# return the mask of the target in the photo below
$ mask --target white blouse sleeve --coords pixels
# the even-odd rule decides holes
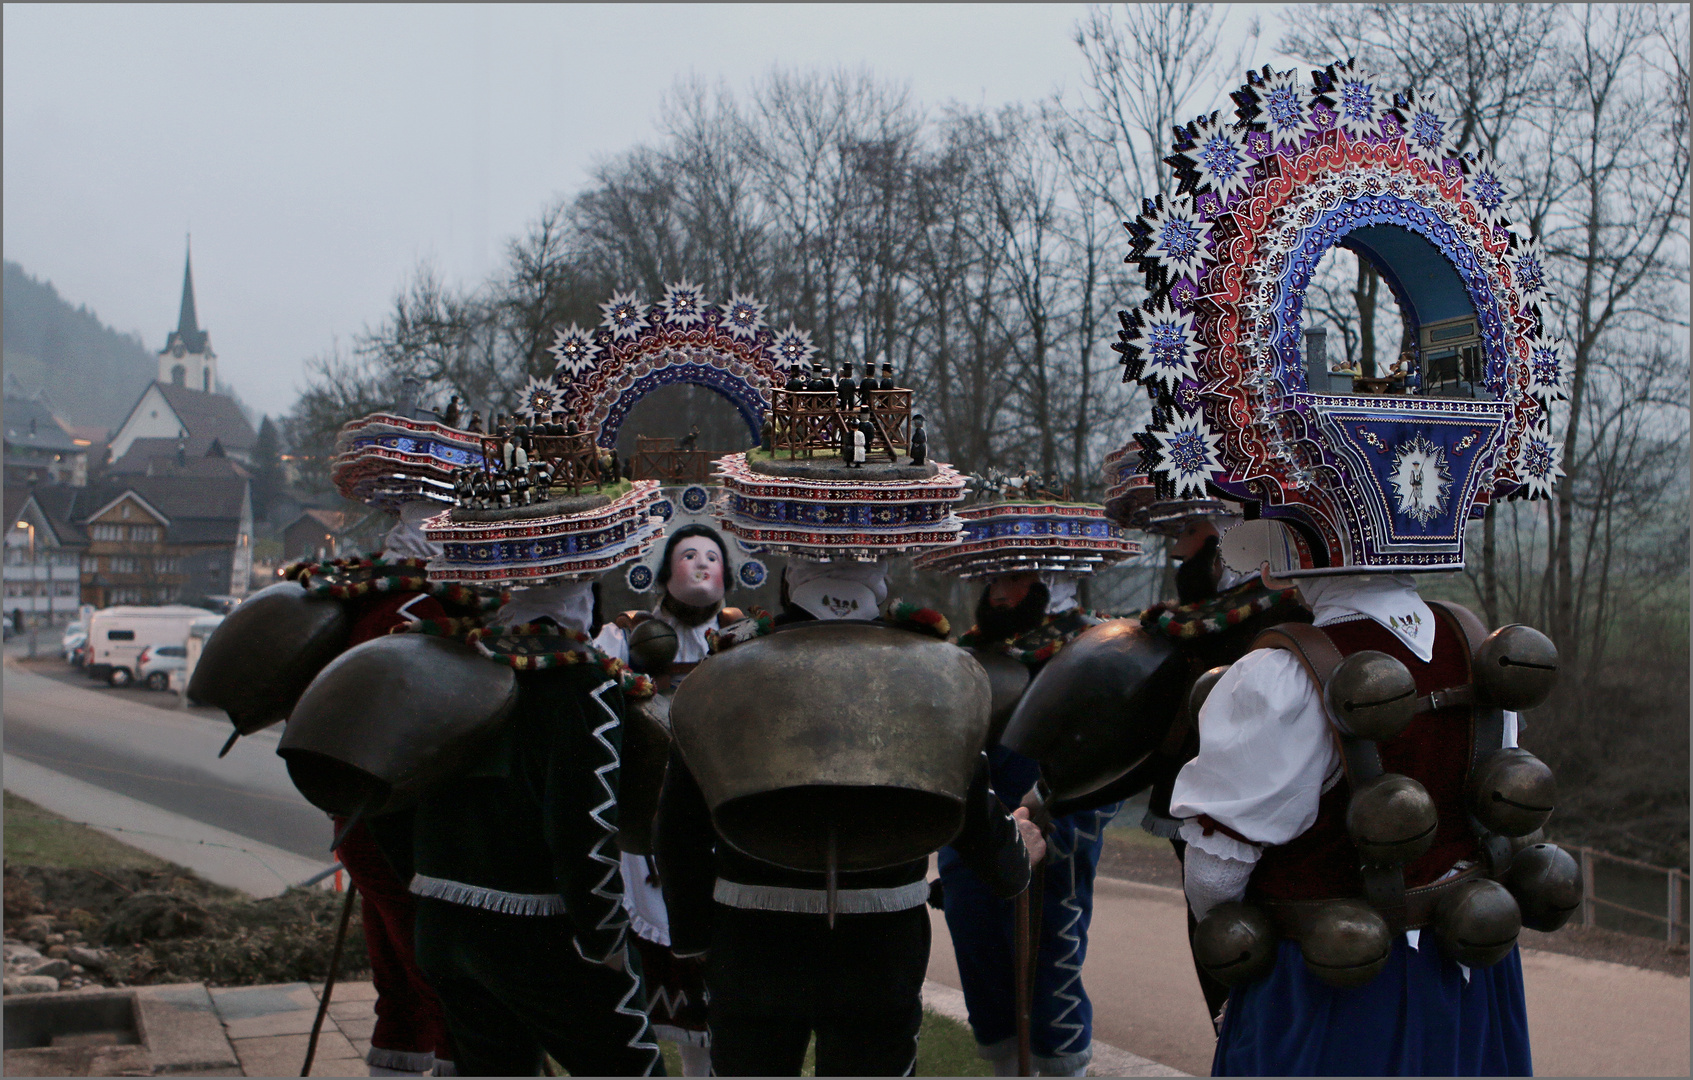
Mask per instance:
[[[1171,797],[1171,816],[1188,820],[1204,814],[1259,846],[1284,844],[1306,831],[1316,820],[1319,799],[1328,778],[1338,773],[1340,761],[1317,688],[1293,655],[1283,649],[1251,651],[1218,680],[1199,717],[1200,752],[1178,774]],[[1198,822],[1186,820],[1179,831],[1184,840],[1214,855],[1249,862],[1257,861],[1259,850],[1215,830],[1207,837]]]
[[[626,633],[614,623],[607,621],[592,642],[593,646],[605,654],[627,664],[629,657]]]

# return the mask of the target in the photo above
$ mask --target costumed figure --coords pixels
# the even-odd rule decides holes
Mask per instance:
[[[960,498],[964,479],[948,466],[870,468],[850,473],[834,463],[752,461],[734,454],[716,463],[727,490],[721,522],[731,540],[788,557],[780,614],[726,627],[716,652],[691,673],[676,695],[671,718],[676,742],[660,804],[655,843],[674,952],[705,958],[713,1068],[722,1075],[797,1075],[814,1033],[818,1075],[901,1075],[913,1072],[929,943],[926,856],[950,841],[997,897],[1020,893],[1045,843],[1023,810],[1012,816],[993,794],[983,753],[991,705],[987,676],[967,653],[945,642],[946,622],[937,613],[887,601],[886,559],[956,542],[962,522],[949,511]]]
[[[574,1075],[642,1075],[664,1071],[647,1018],[638,969],[628,954],[617,845],[619,771],[625,712],[653,693],[653,683],[592,646],[595,576],[645,555],[660,534],[656,482],[644,481],[608,493],[558,494],[544,502],[502,510],[457,506],[429,522],[425,532],[442,550],[431,569],[438,580],[503,584],[515,591],[487,625],[466,635],[422,623],[410,637],[443,646],[429,670],[437,682],[488,687],[471,698],[442,693],[437,708],[465,710],[476,717],[476,734],[430,762],[437,775],[417,796],[416,874],[410,886],[418,901],[418,956],[444,1004],[463,1074],[538,1075],[544,1050]]]
[[[927,445],[927,439],[923,414],[917,413],[912,416],[913,427],[908,450],[911,465],[922,465],[926,463]]]
[[[285,582],[258,592],[219,625],[194,672],[191,696],[229,711],[239,736],[286,717],[314,677],[339,654],[416,620],[462,620],[472,625],[499,605],[498,596],[427,578],[426,564],[440,552],[422,533],[420,523],[442,510],[448,491],[468,495],[468,486],[448,471],[480,457],[479,445],[464,433],[427,420],[382,411],[344,426],[331,472],[342,495],[398,515],[378,556],[296,564],[284,570]],[[335,814],[336,853],[361,898],[363,931],[376,993],[376,1022],[365,1057],[371,1075],[453,1073],[455,1060],[440,1002],[417,964],[413,939],[416,904],[407,890],[413,871],[413,811],[406,806],[387,813],[365,814],[356,822]]]
[[[1266,69],[1235,92],[1236,121],[1208,116],[1177,132],[1177,195],[1147,202],[1130,231],[1150,296],[1122,321],[1125,364],[1156,400],[1140,458],[1159,500],[1220,494],[1256,506],[1256,517],[1227,529],[1219,546],[1228,568],[1259,575],[1270,590],[1296,584],[1314,620],[1264,629],[1238,661],[1193,686],[1199,748],[1174,781],[1169,810],[1186,845],[1184,875],[1198,963],[1231,989],[1212,1066],[1218,1075],[1531,1074],[1518,937],[1520,925],[1554,930],[1580,902],[1580,873],[1566,852],[1532,841],[1556,798],[1550,771],[1517,745],[1518,711],[1541,703],[1557,675],[1556,649],[1528,626],[1487,631],[1466,608],[1420,598],[1414,573],[1462,569],[1466,525],[1498,497],[1548,495],[1557,474],[1558,449],[1547,428],[1547,406],[1562,394],[1559,342],[1543,327],[1541,255],[1505,195],[1491,159],[1452,152],[1456,116],[1420,90],[1394,91],[1358,67],[1336,63],[1307,79]],[[1480,379],[1427,394],[1331,394],[1319,349],[1300,350],[1301,297],[1321,257],[1340,242],[1377,267],[1397,292],[1411,333],[1430,311],[1468,314],[1484,361]]]
[[[1062,814],[1117,802],[1148,791],[1148,806],[1140,827],[1155,835],[1169,840],[1180,861],[1187,846],[1178,834],[1179,822],[1169,816],[1169,797],[1178,770],[1198,750],[1198,731],[1188,705],[1190,687],[1210,669],[1238,660],[1262,630],[1283,622],[1310,622],[1310,616],[1293,588],[1270,589],[1254,574],[1238,573],[1223,565],[1219,550],[1220,533],[1242,521],[1242,504],[1212,496],[1157,500],[1150,477],[1131,471],[1139,459],[1137,443],[1106,457],[1107,490],[1106,516],[1124,527],[1166,539],[1171,557],[1178,561],[1175,577],[1176,599],[1153,605],[1137,617],[1146,633],[1173,643],[1183,667],[1180,691],[1169,699],[1175,714],[1155,750],[1122,777],[1082,796],[1058,801],[1047,808],[1050,813]],[[1213,1023],[1219,1018],[1229,989],[1196,965],[1196,972]],[[1189,913],[1190,935],[1195,921]]]
[[[661,695],[672,695],[690,670],[708,655],[713,640],[723,627],[744,618],[740,610],[722,605],[726,589],[738,581],[755,585],[764,579],[764,565],[725,540],[710,524],[708,489],[693,484],[676,497],[665,544],[628,568],[626,580],[638,593],[656,586],[661,595],[651,612],[626,612],[604,627],[594,643],[605,652],[654,677]],[[686,1075],[711,1075],[703,964],[698,958],[680,959],[671,954],[669,923],[652,848],[652,820],[671,750],[667,727],[639,746],[635,737],[625,737],[620,810],[624,902],[641,960],[654,1034],[677,1043]],[[654,713],[662,721],[668,721],[668,709]]]
[[[962,543],[919,555],[915,566],[985,583],[973,626],[958,643],[977,652],[995,685],[995,717],[1003,726],[1029,680],[1074,637],[1106,619],[1081,607],[1077,584],[1097,570],[1140,552],[1096,505],[1021,502],[968,507],[959,512],[965,523]],[[1084,1075],[1091,1056],[1091,1003],[1081,980],[1092,906],[1093,882],[1103,844],[1103,830],[1119,807],[1114,801],[1054,816],[1046,830],[1048,856],[1036,875],[1039,896],[1032,975],[1030,1040],[1031,1066],[1040,1075]],[[981,1055],[993,1063],[996,1075],[1019,1074],[1014,914],[1011,904],[996,895],[950,846],[939,855],[939,892],[956,955],[970,1021]],[[1040,780],[1037,763],[999,744],[997,728],[991,732],[988,752],[993,788],[1010,808]]]

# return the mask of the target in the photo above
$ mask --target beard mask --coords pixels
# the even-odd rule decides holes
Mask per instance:
[[[1213,598],[1218,594],[1218,585],[1221,568],[1219,562],[1219,539],[1215,536],[1209,536],[1199,550],[1181,562],[1176,571],[1175,580],[1179,600],[1183,603],[1192,603]]]
[[[1040,626],[1045,616],[1050,597],[1049,591],[1045,583],[1037,582],[1029,586],[1025,596],[1013,608],[1000,608],[989,601],[989,590],[984,589],[976,609],[976,627],[983,643],[991,643],[1009,640]]]

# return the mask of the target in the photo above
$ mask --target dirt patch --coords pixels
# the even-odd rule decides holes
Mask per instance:
[[[201,981],[214,986],[238,986],[299,981],[321,981],[327,970],[344,895],[321,889],[293,890],[274,898],[253,901],[177,869],[120,869],[52,868],[23,865],[5,867],[5,937],[41,940],[43,932],[99,946],[101,981],[108,985]],[[338,978],[360,977],[369,970],[356,905]]]
[[[1522,947],[1655,970],[1683,977],[1689,976],[1689,952],[1685,945],[1672,948],[1664,941],[1571,923],[1551,934],[1524,929],[1519,940]],[[1144,835],[1125,835],[1127,829],[1108,829],[1098,873],[1102,876],[1178,888],[1182,885],[1181,866],[1168,842]]]

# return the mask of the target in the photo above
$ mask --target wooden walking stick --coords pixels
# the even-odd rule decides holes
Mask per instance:
[[[1015,949],[1015,1017],[1019,1076],[1033,1076],[1031,1029],[1031,1006],[1032,988],[1030,974],[1032,968],[1030,933],[1030,890],[1026,888],[1015,897],[1014,945]]]
[[[357,894],[350,882],[346,892],[346,898],[341,911],[330,966],[320,998],[319,1005],[310,1034],[304,1062],[299,1075],[303,1077],[309,1076],[314,1059],[321,1030],[329,1005],[341,958],[355,898]]]

